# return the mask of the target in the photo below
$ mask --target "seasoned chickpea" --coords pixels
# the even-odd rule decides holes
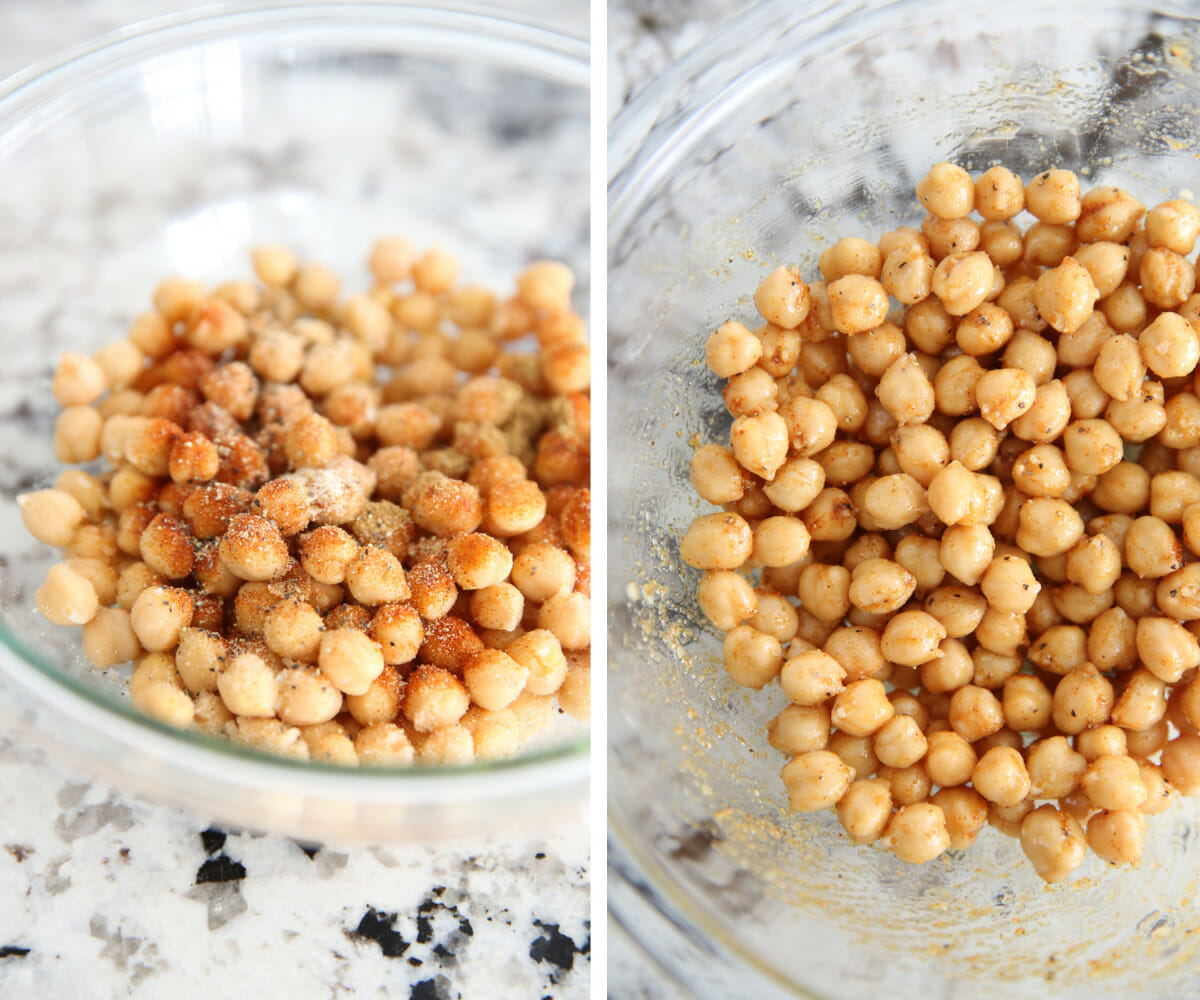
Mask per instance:
[[[849,594],[851,573],[843,567],[815,563],[804,567],[800,575],[797,592],[802,607],[822,622],[832,624],[844,618],[851,605]]]
[[[947,827],[946,816],[939,807],[927,802],[903,806],[892,818],[879,842],[886,849],[902,860],[912,864],[918,864],[932,860],[944,852],[950,845],[950,837]]]
[[[1016,542],[1021,548],[1035,556],[1048,557],[1067,553],[1084,535],[1083,519],[1071,505],[1060,499],[1046,498],[1031,498],[1020,507]]]
[[[972,786],[988,801],[1003,807],[1015,806],[1024,801],[1030,793],[1031,781],[1023,759],[1015,749],[1003,746],[994,746],[981,757],[971,773]]]
[[[1142,294],[1146,301],[1159,309],[1174,309],[1183,305],[1194,292],[1196,281],[1196,272],[1194,264],[1181,255],[1162,247],[1149,247],[1141,257],[1139,272]]]
[[[731,503],[741,499],[744,493],[744,484],[741,470],[731,451],[718,445],[703,445],[693,453],[690,470],[691,482],[697,493],[708,502],[715,504]]]
[[[940,545],[940,560],[947,571],[968,586],[975,586],[990,565],[995,548],[995,541],[989,529],[982,525],[956,525],[947,528],[943,534]]]
[[[894,530],[911,524],[929,510],[925,489],[917,479],[905,472],[878,478],[865,489],[862,499],[862,509],[874,522],[880,530]]]
[[[1034,299],[1039,315],[1054,329],[1064,333],[1074,331],[1087,319],[1100,296],[1087,269],[1070,257],[1066,257],[1060,264],[1046,271],[1037,278],[1034,291]]]
[[[1146,366],[1161,378],[1172,378],[1191,375],[1200,359],[1200,340],[1188,320],[1173,312],[1163,312],[1138,335],[1138,346]]]
[[[689,527],[680,546],[681,559],[688,564],[700,569],[735,569],[740,566],[750,557],[753,547],[753,532],[748,523],[736,514],[718,513],[700,516]]]
[[[706,363],[715,374],[724,379],[752,369],[762,355],[762,342],[742,324],[735,321],[728,321],[720,326],[708,339],[705,346]]]
[[[821,811],[834,805],[842,798],[853,780],[854,771],[829,750],[819,750],[798,755],[783,766],[781,776],[789,793],[789,804],[792,809],[803,812]]]
[[[754,296],[755,307],[768,322],[785,329],[793,329],[801,325],[809,314],[812,303],[809,287],[800,278],[798,269],[781,266],[767,275],[757,289]]]
[[[1035,400],[1037,387],[1035,381],[1026,371],[1015,368],[1003,368],[983,374],[976,386],[976,397],[982,417],[998,430],[1002,430],[1032,407]]]
[[[835,696],[831,712],[831,722],[839,730],[853,736],[872,736],[892,719],[895,713],[894,707],[887,697],[886,689],[881,681],[871,678],[853,681]]]
[[[820,705],[833,698],[844,689],[843,681],[847,672],[832,656],[819,650],[810,650],[791,657],[783,665],[779,673],[780,686],[793,704],[807,707]]]
[[[934,387],[915,356],[911,353],[898,358],[884,373],[876,389],[876,396],[885,409],[902,425],[923,422],[932,414],[935,403]]]
[[[888,297],[883,285],[874,277],[856,274],[851,274],[829,283],[827,289],[834,328],[842,334],[857,334],[873,329],[883,322],[887,315]]]
[[[954,692],[950,702],[948,720],[953,731],[967,741],[972,743],[998,732],[1004,727],[1004,714],[1002,705],[991,691],[972,685],[965,685]]]
[[[1151,516],[1144,516],[1135,519],[1126,533],[1124,548],[1125,564],[1141,579],[1156,579],[1165,577],[1183,567],[1182,545],[1170,526],[1158,518]]]
[[[951,849],[962,850],[970,846],[987,823],[988,815],[988,803],[969,786],[961,785],[941,788],[929,801],[944,812]]]
[[[1121,569],[1121,550],[1109,537],[1097,534],[1079,541],[1067,555],[1066,578],[1091,594],[1101,594],[1110,591],[1120,577]]]
[[[955,731],[948,730],[929,733],[927,740],[927,751],[925,757],[925,766],[931,781],[944,788],[965,784],[970,778],[978,758],[970,743]]]
[[[938,619],[924,611],[911,610],[900,612],[888,620],[881,637],[881,648],[885,657],[894,663],[909,666],[916,666],[940,655],[939,643],[947,637],[947,629]]]
[[[1128,756],[1104,753],[1089,764],[1081,780],[1081,786],[1093,804],[1101,809],[1133,809],[1145,802],[1146,790],[1141,778],[1137,762]]]
[[[950,316],[965,316],[983,304],[990,292],[993,281],[993,264],[985,253],[975,251],[964,253],[952,253],[941,260],[934,271],[931,281],[931,291],[941,302],[943,307]]]
[[[920,665],[919,670],[920,683],[924,690],[933,694],[952,692],[972,681],[974,670],[974,664],[970,653],[962,642],[953,638],[946,638],[939,645],[939,651],[943,654]]]
[[[1082,826],[1074,817],[1050,804],[1045,804],[1029,812],[1021,822],[1019,837],[1022,849],[1033,865],[1040,878],[1052,884],[1065,880],[1084,860],[1088,846]]]
[[[829,709],[825,705],[805,706],[791,704],[786,707],[768,725],[768,741],[772,747],[790,756],[797,756],[804,753],[825,749],[829,741],[830,727]]]
[[[726,671],[734,682],[742,686],[760,689],[776,677],[783,663],[783,652],[780,642],[772,636],[763,633],[749,625],[739,624],[728,632],[723,642],[723,659]]]
[[[975,206],[976,185],[965,170],[953,164],[943,162],[933,166],[925,176],[916,185],[916,196],[924,208],[932,214],[944,219],[957,219],[968,215]]]
[[[1030,795],[1037,799],[1060,799],[1070,794],[1077,786],[1087,768],[1087,760],[1072,747],[1068,739],[1062,736],[1054,736],[1038,740],[1028,749],[1027,768],[1031,781]]]
[[[975,182],[975,208],[985,220],[1007,220],[1018,214],[1025,206],[1026,193],[1019,178],[1004,166],[994,166],[981,175]]]
[[[794,397],[780,407],[779,414],[786,423],[790,446],[797,456],[806,458],[819,453],[833,443],[837,432],[837,418],[831,407],[823,401],[804,397]]]
[[[1145,212],[1144,206],[1124,190],[1113,187],[1098,187],[1086,192],[1081,199],[1081,212],[1076,225],[1077,235],[1081,241],[1087,243],[1102,240],[1123,243],[1132,235],[1135,227]]]
[[[1105,723],[1108,719],[1114,703],[1114,694],[1111,682],[1101,674],[1092,663],[1088,662],[1073,669],[1060,680],[1054,691],[1052,714],[1054,724],[1061,732],[1071,735],[1077,734],[1088,728]]]
[[[892,816],[892,798],[888,782],[877,779],[860,779],[852,782],[837,804],[838,818],[852,841],[857,844],[873,843],[883,832]]]
[[[1050,723],[1052,708],[1052,695],[1044,683],[1037,677],[1030,675],[1010,676],[1004,683],[1002,703],[1006,725],[1011,729],[1018,732],[1040,731]]]
[[[854,568],[848,596],[853,605],[871,614],[885,614],[896,611],[904,605],[915,591],[917,582],[913,574],[899,564],[886,559],[878,558],[865,560]]]
[[[1200,665],[1200,644],[1195,635],[1178,622],[1167,618],[1146,616],[1137,621],[1136,642],[1138,658],[1146,669],[1164,682],[1170,684],[1176,683],[1190,670]]]

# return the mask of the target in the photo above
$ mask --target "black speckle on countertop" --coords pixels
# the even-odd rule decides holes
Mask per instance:
[[[197,872],[195,884],[200,885],[206,883],[220,883],[243,880],[246,876],[246,868],[239,862],[235,861],[223,853],[203,861]]]
[[[203,847],[206,853],[211,856],[222,850],[227,840],[227,833],[219,829],[210,827],[202,831],[199,835],[201,839]]]
[[[0,959],[13,957],[22,958],[26,956],[30,953],[31,949],[14,945],[0,946]]]
[[[451,1000],[450,983],[445,976],[437,976],[433,978],[420,981],[413,984],[410,989],[409,1000]]]
[[[378,944],[384,956],[394,958],[402,957],[411,945],[394,927],[398,914],[378,911],[369,906],[356,928],[348,932],[351,937],[372,940]]]
[[[534,919],[534,926],[542,931],[541,935],[531,943],[529,954],[534,961],[540,963],[544,962],[556,967],[550,974],[550,982],[557,983],[561,975],[570,971],[574,966],[576,955],[586,956],[590,951],[590,937],[581,945],[577,945],[572,938],[562,933],[559,924]]]

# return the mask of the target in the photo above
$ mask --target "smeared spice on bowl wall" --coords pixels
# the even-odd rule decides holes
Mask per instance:
[[[793,810],[834,809],[849,837],[916,864],[970,845],[987,823],[1016,838],[1043,880],[1065,880],[1091,850],[1110,864],[1139,864],[1147,815],[1166,809],[1175,793],[1200,794],[1200,600],[1200,403],[1195,385],[1200,309],[1191,254],[1200,231],[1200,209],[1182,199],[1149,210],[1127,191],[1103,187],[1084,192],[1072,171],[1048,169],[1026,183],[999,165],[976,177],[942,162],[917,183],[916,195],[927,214],[920,229],[900,228],[875,239],[843,238],[820,256],[821,279],[807,283],[796,267],[774,269],[753,295],[764,326],[727,321],[706,341],[707,366],[726,381],[723,400],[733,419],[728,445],[705,444],[694,451],[690,478],[700,496],[724,509],[695,520],[679,545],[683,561],[700,570],[699,607],[724,636],[724,666],[734,682],[757,690],[776,680],[791,703],[770,724],[767,741],[790,758],[781,771]],[[1036,220],[1023,230],[1013,221],[1024,209]]]
[[[66,551],[35,596],[38,608],[53,625],[82,626],[82,650],[98,670],[135,662],[128,690],[135,706],[170,726],[192,727],[276,754],[346,764],[456,763],[510,756],[562,712],[587,719],[590,684],[590,376],[584,323],[569,307],[574,275],[555,261],[534,262],[516,278],[516,292],[505,299],[480,286],[459,284],[458,260],[438,248],[419,253],[401,237],[377,241],[368,259],[375,284],[365,293],[344,295],[339,276],[278,246],[262,246],[252,256],[258,282],[232,280],[213,288],[176,276],[163,281],[126,336],[89,355],[67,353],[60,359],[51,387],[62,409],[55,428],[54,451],[61,463],[98,463],[96,473],[68,468],[50,488],[19,497],[24,524],[38,540]]]

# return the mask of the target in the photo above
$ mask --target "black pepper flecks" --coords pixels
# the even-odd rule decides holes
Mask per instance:
[[[369,906],[355,929],[347,932],[352,938],[368,939],[377,943],[385,957],[397,958],[402,957],[410,945],[394,927],[398,914],[378,911]]]
[[[235,861],[223,853],[203,862],[197,872],[195,884],[200,885],[206,883],[220,883],[243,880],[246,876],[246,868],[239,862]]]
[[[13,957],[22,958],[27,956],[32,949],[13,945],[0,946],[0,959]]]

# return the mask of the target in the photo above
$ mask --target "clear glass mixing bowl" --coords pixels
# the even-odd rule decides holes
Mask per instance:
[[[764,725],[782,707],[780,691],[746,692],[723,676],[718,637],[704,622],[692,595],[697,576],[678,559],[677,540],[696,513],[713,509],[694,497],[687,479],[691,448],[729,431],[717,383],[703,365],[703,339],[721,320],[754,317],[750,295],[763,275],[783,261],[815,272],[816,256],[837,235],[873,236],[919,219],[912,190],[929,165],[947,157],[975,170],[1000,161],[1026,176],[1055,163],[1081,172],[1087,185],[1122,183],[1150,204],[1196,187],[1199,133],[1196,5],[1099,0],[794,4],[783,0],[760,4],[722,29],[655,82],[616,121],[610,141],[609,448],[616,461],[609,488],[609,697],[610,907],[613,916],[673,977],[700,997],[1107,997],[1182,997],[1200,994],[1200,951],[1194,907],[1200,887],[1193,800],[1151,818],[1141,870],[1106,870],[1093,856],[1069,883],[1047,888],[1035,877],[1016,842],[988,829],[969,852],[916,868],[846,841],[833,817],[789,814],[778,773],[783,758],[766,745]]]
[[[536,749],[510,761],[453,768],[354,770],[271,759],[196,735],[171,731],[131,710],[120,678],[92,671],[79,651],[77,630],[49,627],[33,609],[32,594],[56,556],[26,535],[13,499],[18,493],[52,483],[57,470],[50,443],[55,411],[48,376],[63,349],[87,351],[122,335],[161,277],[176,272],[208,280],[251,275],[247,249],[258,242],[281,241],[366,287],[369,244],[383,233],[403,232],[420,245],[438,244],[459,254],[465,279],[505,288],[522,265],[543,256],[564,259],[581,277],[578,306],[586,309],[588,228],[588,55],[586,43],[484,13],[379,3],[288,4],[233,7],[146,22],[22,72],[0,86],[0,529],[0,708],[6,732],[57,748],[123,787],[161,797],[227,823],[317,839],[376,841],[483,833],[515,824],[528,829],[566,814],[586,791],[587,739],[580,727],[564,726]]]

